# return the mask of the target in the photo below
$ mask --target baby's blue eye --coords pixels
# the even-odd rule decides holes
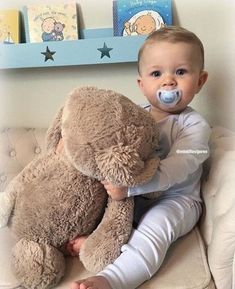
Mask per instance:
[[[154,77],[160,77],[161,76],[161,72],[159,71],[154,71],[150,74]]]
[[[176,75],[184,75],[184,74],[188,72],[186,71],[188,70],[184,69],[180,68],[182,69],[177,69],[176,71]]]

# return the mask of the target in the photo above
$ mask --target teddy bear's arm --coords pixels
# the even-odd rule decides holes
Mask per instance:
[[[0,193],[0,228],[6,226],[8,223],[10,217],[14,208],[17,196],[17,192],[19,191],[21,186],[26,182],[28,182],[30,178],[30,173],[28,177],[24,177],[26,176],[28,171],[30,171],[31,163],[35,162],[33,161],[25,167],[18,175],[13,178],[7,186],[5,191]]]
[[[39,156],[39,157],[32,160],[18,175],[13,178],[7,186],[5,192],[0,192],[0,228],[6,226],[13,210],[14,208],[17,197],[24,188],[25,184],[29,183],[40,175],[41,172],[39,167],[41,160],[44,156]]]
[[[134,204],[133,198],[128,198],[124,200],[120,201],[116,201],[109,198],[107,207],[104,214],[103,218],[101,222],[95,231],[87,238],[82,247],[80,253],[80,258],[82,262],[86,269],[93,272],[97,272],[101,270],[106,266],[114,261],[120,254],[121,246],[127,242],[129,238],[132,228]]]
[[[16,191],[14,190],[12,185],[10,184],[6,190],[5,192],[0,192],[0,228],[5,227],[8,223],[9,218],[11,214],[15,204],[16,195]]]

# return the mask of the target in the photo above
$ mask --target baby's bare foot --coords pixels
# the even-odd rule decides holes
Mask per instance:
[[[85,279],[74,282],[71,284],[70,289],[112,289],[105,277],[101,276],[95,276]]]
[[[68,242],[67,246],[67,250],[71,256],[78,256],[82,245],[84,243],[88,236],[80,236]]]

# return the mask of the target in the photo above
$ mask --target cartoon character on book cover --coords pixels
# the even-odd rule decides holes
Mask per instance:
[[[119,36],[148,35],[166,25],[171,25],[172,21],[171,0],[114,0],[113,3],[113,12],[114,34],[115,36]]]
[[[164,22],[161,16],[158,12],[152,10],[148,11],[147,9],[136,14],[127,21],[124,23],[123,36],[140,35],[148,35],[152,33],[154,31],[164,26]]]
[[[27,42],[44,42],[53,41],[74,40],[78,39],[77,15],[76,2],[72,2],[70,3],[63,3],[56,5],[51,4],[49,5],[29,5],[25,7],[25,13],[27,21],[26,24],[26,36]]]
[[[62,41],[64,38],[63,31],[66,25],[60,22],[57,22],[57,20],[51,17],[48,17],[42,20],[41,28],[43,32],[42,31],[42,36],[41,36],[43,41]]]

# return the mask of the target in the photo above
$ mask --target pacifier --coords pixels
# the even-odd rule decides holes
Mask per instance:
[[[176,105],[180,100],[182,96],[182,91],[178,89],[170,90],[164,90],[160,89],[156,91],[156,96],[160,103],[169,107],[172,107]]]

